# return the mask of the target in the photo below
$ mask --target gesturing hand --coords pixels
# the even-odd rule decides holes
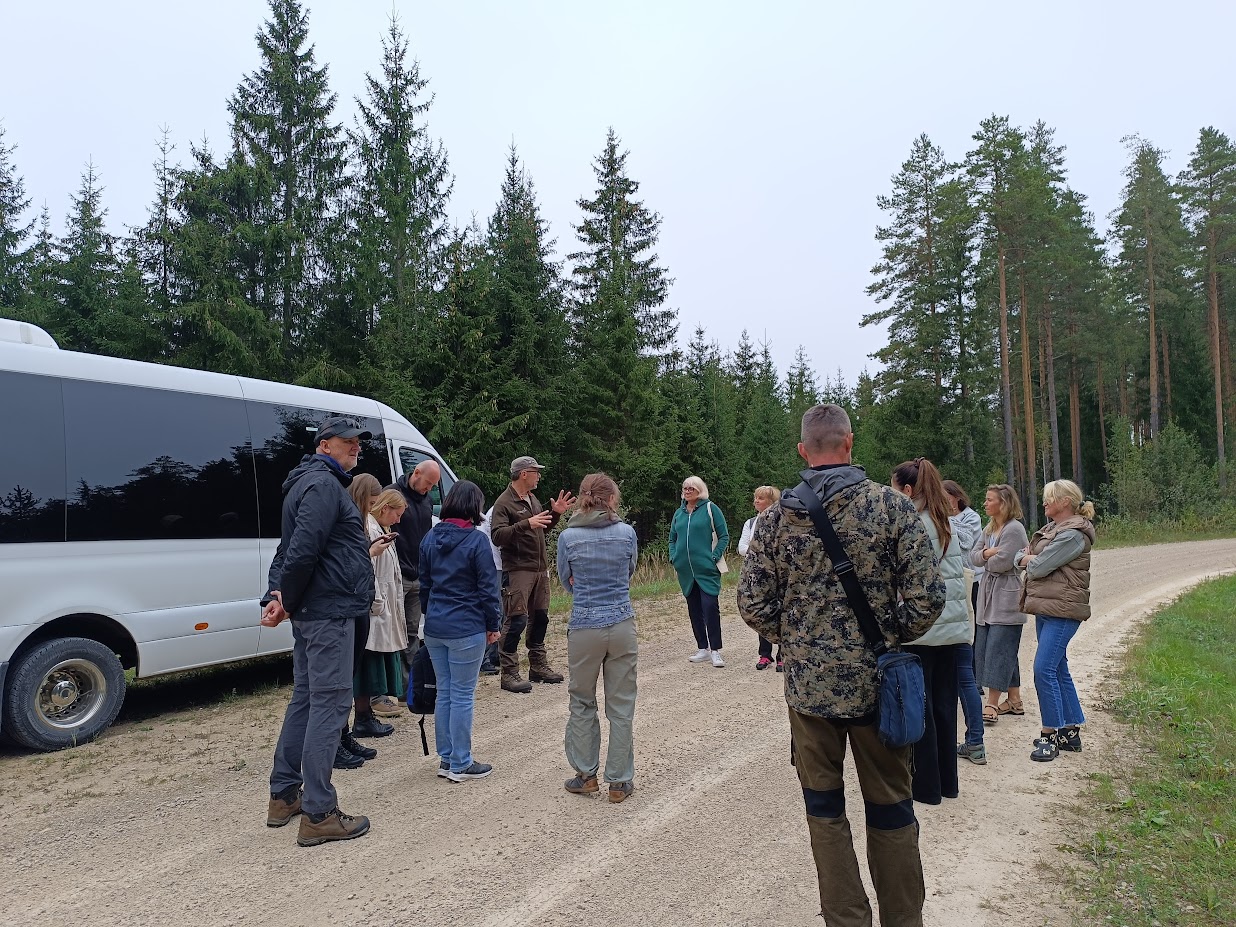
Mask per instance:
[[[569,490],[561,490],[556,499],[552,500],[551,505],[554,512],[560,515],[564,514],[577,500]]]
[[[529,517],[529,524],[535,528],[539,528],[544,529],[550,526],[552,519],[550,512],[545,510]]]

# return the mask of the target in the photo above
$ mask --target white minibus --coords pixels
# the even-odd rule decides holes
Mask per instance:
[[[358,468],[387,484],[429,457],[441,464],[442,480],[433,492],[436,506],[456,478],[421,432],[390,407],[367,398],[247,378],[60,350],[49,334],[30,324],[0,319],[0,608],[0,734],[32,750],[57,750],[90,740],[109,726],[121,710],[128,668],[141,678],[291,650],[290,623],[263,629],[258,605],[280,534],[281,483],[304,454],[314,452],[316,425],[330,414],[360,418],[373,438],[363,443]]]

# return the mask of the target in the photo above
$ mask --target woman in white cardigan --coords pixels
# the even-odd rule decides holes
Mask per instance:
[[[939,619],[927,633],[903,648],[919,657],[922,663],[928,704],[924,737],[914,746],[913,800],[928,804],[940,804],[943,798],[956,798],[958,794],[958,758],[956,746],[958,691],[956,670],[957,652],[960,645],[970,643],[972,633],[965,574],[967,552],[950,522],[951,507],[937,468],[926,457],[902,463],[892,473],[892,487],[912,498],[931,541],[946,588],[946,601]]]

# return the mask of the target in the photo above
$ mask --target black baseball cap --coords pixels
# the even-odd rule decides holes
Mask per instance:
[[[317,434],[317,440],[319,441],[334,437],[348,439],[356,437],[366,441],[372,437],[371,432],[365,430],[360,422],[356,419],[343,416],[333,416],[327,418],[320,423]]]

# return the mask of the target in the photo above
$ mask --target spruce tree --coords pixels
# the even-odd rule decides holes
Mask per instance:
[[[26,195],[24,182],[11,158],[17,147],[5,145],[5,129],[0,123],[0,312],[10,313],[17,310],[25,292],[27,272],[23,258],[23,246],[33,226],[33,220],[23,222],[23,217],[31,202]]]
[[[336,97],[329,89],[327,66],[316,66],[314,48],[308,43],[308,14],[297,0],[269,0],[270,17],[256,36],[261,59],[260,68],[244,78],[229,102],[233,141],[245,164],[270,181],[257,186],[264,197],[256,203],[254,230],[266,240],[250,300],[280,324],[281,349],[285,362],[297,359],[301,342],[320,307],[319,289],[326,274],[324,254],[328,251],[331,210],[338,201],[343,180],[344,148],[341,126],[332,121]]]
[[[114,253],[115,241],[105,226],[106,210],[102,204],[102,187],[92,162],[88,162],[77,193],[71,199],[72,207],[65,221],[66,233],[57,246],[59,257],[58,304],[54,312],[54,334],[63,345],[79,351],[106,353],[111,341],[108,332],[107,318],[115,292],[118,268]]]

